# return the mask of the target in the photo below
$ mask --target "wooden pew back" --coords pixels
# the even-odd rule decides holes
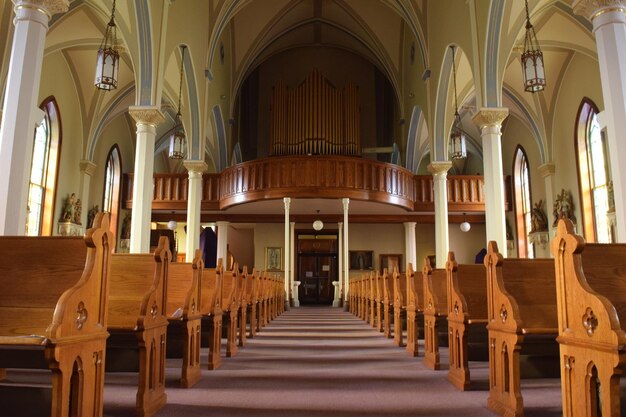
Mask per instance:
[[[487,319],[487,295],[485,273],[485,266],[481,264],[458,264],[455,260],[453,252],[450,251],[448,261],[446,264],[448,303],[448,315],[449,319],[457,318],[460,320],[466,319],[478,320]]]
[[[170,319],[177,319],[181,317],[194,318],[200,317],[201,313],[200,308],[202,299],[201,296],[201,284],[203,269],[202,253],[197,249],[194,259],[191,263],[181,262],[173,262],[169,264],[168,273],[166,316]]]

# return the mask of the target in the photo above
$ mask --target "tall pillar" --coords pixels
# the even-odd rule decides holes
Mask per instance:
[[[195,252],[200,246],[201,211],[202,189],[202,175],[208,168],[207,164],[201,160],[187,160],[183,162],[185,167],[188,171],[188,194],[187,217],[186,248],[186,262],[192,262],[194,257]]]
[[[78,197],[81,201],[84,209],[82,211],[81,218],[81,222],[84,226],[86,231],[91,225],[87,224],[88,210],[89,210],[88,203],[90,191],[90,185],[91,179],[95,173],[96,168],[97,166],[92,161],[86,160],[82,160],[78,162],[81,175],[80,182],[80,193]]]
[[[405,260],[404,271],[410,262],[414,271],[418,268],[417,262],[416,243],[416,238],[415,234],[416,226],[416,222],[404,222],[405,232]]]
[[[447,259],[449,248],[448,221],[447,175],[447,171],[451,168],[452,164],[450,161],[433,161],[428,166],[428,171],[433,175],[434,189],[435,217],[435,244],[436,268],[440,269],[445,268],[445,264]]]
[[[284,224],[284,242],[285,252],[284,259],[284,277],[285,299],[285,309],[288,310],[290,303],[290,274],[289,270],[290,265],[289,261],[290,249],[290,226],[289,215],[290,205],[291,199],[288,197],[283,198],[284,206],[284,213],[285,217]]]
[[[159,108],[150,106],[134,106],[129,108],[129,113],[136,122],[137,130],[137,136],[135,150],[134,181],[133,185],[130,251],[132,253],[150,253],[150,230],[153,194],[153,173],[156,129],[157,125],[164,121],[164,117]]]
[[[217,253],[216,260],[222,259],[222,264],[224,269],[228,268],[228,232],[229,222],[225,221],[216,221],[217,231]]]
[[[504,181],[502,165],[501,128],[502,123],[509,113],[508,108],[481,108],[472,120],[480,127],[483,147],[484,181],[485,203],[486,231],[487,242],[496,241],[500,251],[505,254],[506,242],[505,198],[504,189]]]
[[[626,242],[626,176],[621,169],[626,166],[626,141],[622,140],[626,129],[626,0],[576,0],[573,5],[574,12],[584,16],[592,22],[596,41],[604,104],[605,108],[610,165],[614,189],[617,242]]]
[[[54,14],[67,12],[69,5],[69,0],[13,0],[15,16],[14,21],[15,26],[5,92],[5,98],[0,129],[0,164],[4,173],[0,176],[0,235],[24,235],[27,212],[28,186],[34,140],[35,119],[34,112],[37,108],[43,56],[49,20]]]
[[[337,281],[332,281],[335,288],[333,304],[333,307],[340,307],[342,301],[343,265],[343,222],[338,222],[338,269],[337,267],[338,274]]]
[[[290,222],[290,251],[289,255],[290,275],[290,281],[292,286],[293,302],[293,307],[300,307],[299,300],[298,288],[301,282],[295,280],[295,270],[294,266],[295,254],[295,222]]]
[[[344,226],[343,237],[343,253],[344,283],[344,311],[349,309],[348,303],[349,283],[349,235],[348,220],[349,198],[342,198],[343,210],[343,222]]]

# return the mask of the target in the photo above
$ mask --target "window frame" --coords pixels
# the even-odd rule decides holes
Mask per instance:
[[[118,145],[116,142],[110,149],[107,155],[104,166],[104,179],[102,195],[102,211],[109,211],[110,215],[110,230],[117,236],[120,209],[121,205],[122,170],[122,156]],[[113,159],[114,171],[115,169],[115,159],[117,159],[117,168],[118,172],[114,174],[111,196],[111,205],[110,210],[105,204],[107,184],[107,177],[109,161]],[[116,158],[112,158],[115,154]],[[114,177],[117,173],[117,178]]]
[[[513,173],[514,214],[517,234],[517,250],[519,258],[534,258],[536,254],[535,244],[529,243],[528,233],[530,233],[531,227],[529,217],[532,210],[532,194],[530,172],[530,165],[527,154],[524,148],[518,144],[514,153],[512,174]],[[523,185],[520,172],[525,165],[528,176],[527,184],[528,192],[527,198],[529,208],[528,212],[524,212],[524,199],[525,189]],[[531,254],[529,250],[530,246],[532,250]]]

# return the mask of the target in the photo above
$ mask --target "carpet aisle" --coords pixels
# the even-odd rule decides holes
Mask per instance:
[[[348,313],[328,307],[302,307],[285,312],[253,339],[233,358],[223,358],[222,367],[215,371],[204,370],[202,380],[191,389],[178,388],[179,369],[175,360],[168,360],[167,388],[168,404],[155,417],[190,417],[194,416],[229,417],[389,417],[428,416],[432,417],[495,416],[485,408],[488,392],[484,390],[464,392],[457,391],[446,379],[446,371],[431,371],[422,365],[422,358],[410,358],[403,348],[398,348],[367,324]],[[125,378],[126,384],[120,388],[120,380],[105,386],[105,416],[114,417],[133,416],[135,389],[130,390],[128,376],[107,375],[107,382],[113,382],[112,378]]]

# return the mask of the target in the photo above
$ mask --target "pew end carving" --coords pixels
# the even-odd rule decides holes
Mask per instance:
[[[436,370],[441,369],[439,345],[443,343],[447,343],[447,326],[446,322],[447,312],[446,269],[433,269],[429,258],[425,257],[423,266],[424,316],[424,364],[431,369]]]

